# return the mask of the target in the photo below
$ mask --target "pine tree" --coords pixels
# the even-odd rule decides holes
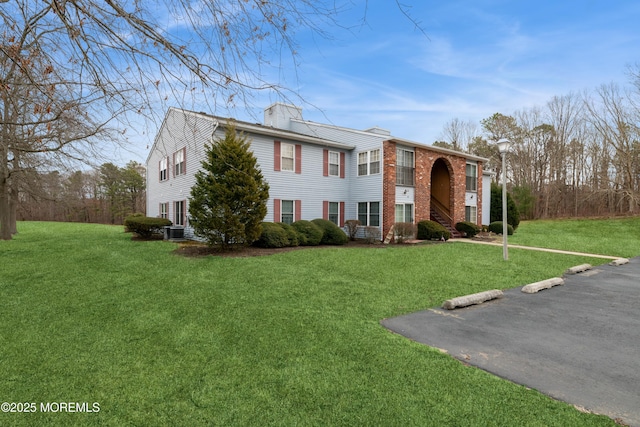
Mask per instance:
[[[491,186],[490,219],[491,222],[502,221],[502,186],[498,184],[492,183]],[[520,222],[520,215],[516,204],[511,195],[511,193],[507,192],[507,223],[512,226],[516,230]]]
[[[236,133],[235,127],[231,126],[226,129],[224,138],[218,139],[206,146],[206,160],[202,162],[202,169],[195,174],[196,182],[192,188],[189,203],[190,223],[197,235],[205,238],[209,245],[218,246],[223,250],[228,250],[235,246],[249,245],[259,238],[261,231],[261,223],[267,212],[267,202],[269,195],[269,187],[257,165],[257,161],[250,149],[250,143],[245,135]]]

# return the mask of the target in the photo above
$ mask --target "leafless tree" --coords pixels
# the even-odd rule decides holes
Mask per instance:
[[[472,121],[464,121],[458,118],[454,118],[444,124],[442,132],[442,138],[445,142],[449,143],[454,150],[461,151],[466,151],[469,145],[479,133],[478,125]]]
[[[587,119],[598,136],[605,149],[610,149],[610,159],[613,169],[609,168],[607,175],[610,187],[614,190],[617,196],[617,203],[625,203],[624,211],[632,215],[640,203],[640,183],[638,179],[637,171],[640,160],[640,118],[631,106],[629,98],[630,94],[615,84],[601,85],[596,91],[593,98],[587,98],[584,105],[588,113]]]
[[[337,23],[336,18],[348,3],[328,0],[284,0],[268,1],[246,0],[211,1],[179,0],[103,0],[13,0],[0,2],[0,123],[0,239],[10,239],[15,227],[15,202],[19,200],[20,174],[26,169],[25,164],[37,163],[46,156],[55,165],[65,160],[88,158],[87,151],[98,151],[106,140],[123,140],[127,127],[139,127],[141,123],[157,123],[165,110],[165,103],[208,105],[211,112],[221,105],[249,104],[258,91],[275,91],[283,98],[295,97],[295,93],[280,85],[281,70],[297,66],[297,31],[307,31],[326,36]],[[396,0],[397,7],[410,18],[407,7]]]

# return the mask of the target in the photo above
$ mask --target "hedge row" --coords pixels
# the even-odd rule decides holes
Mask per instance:
[[[124,221],[125,232],[133,232],[144,238],[148,238],[155,234],[159,234],[163,233],[163,227],[172,225],[172,222],[168,219],[151,217],[147,217],[142,214],[133,214],[126,217]]]
[[[254,246],[265,248],[277,248],[299,246],[316,246],[321,244],[334,245],[342,245],[348,242],[348,236],[336,225],[330,221],[321,219],[315,219],[311,221],[303,220],[297,221],[290,225],[281,223],[262,222],[262,232],[258,240],[254,242]]]
[[[470,238],[475,236],[481,231],[481,227],[474,223],[466,221],[462,221],[464,222],[459,222],[455,224],[455,229],[460,232],[466,237]]]
[[[417,239],[422,240],[448,240],[450,237],[450,232],[446,229],[440,224],[434,221],[426,220],[418,222],[417,229]]]

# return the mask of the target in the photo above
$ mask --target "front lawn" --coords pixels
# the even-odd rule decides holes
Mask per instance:
[[[370,425],[391,426],[470,425],[601,426],[614,424],[606,417],[582,413],[571,406],[465,365],[439,351],[392,334],[379,325],[381,319],[440,305],[444,299],[489,289],[513,287],[559,275],[571,265],[597,263],[596,259],[511,249],[509,263],[502,262],[502,248],[458,243],[376,248],[311,248],[263,257],[243,258],[203,257],[190,259],[173,254],[174,243],[134,241],[118,227],[100,225],[22,222],[15,240],[0,243],[0,355],[3,373],[0,382],[2,402],[98,402],[99,413],[0,413],[1,425],[284,425]]]
[[[509,243],[529,246],[533,246],[624,257],[634,257],[640,255],[640,217],[626,217],[622,218],[600,219],[575,219],[522,221],[513,236],[509,236]]]

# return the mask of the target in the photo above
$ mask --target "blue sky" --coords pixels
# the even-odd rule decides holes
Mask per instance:
[[[459,1],[401,0],[414,20],[420,23],[423,33],[415,29],[412,23],[402,14],[393,0],[353,0],[351,8],[339,17],[340,24],[351,29],[327,29],[332,35],[330,40],[299,33],[299,66],[295,72],[289,66],[281,70],[282,83],[298,91],[303,99],[317,108],[304,106],[303,119],[362,129],[379,126],[390,130],[395,136],[429,144],[441,138],[443,125],[454,118],[477,123],[497,112],[510,115],[517,110],[543,105],[554,96],[593,89],[602,84],[614,82],[624,85],[629,83],[627,67],[640,64],[640,2],[630,0],[536,1],[468,0]],[[261,121],[263,107],[279,99],[270,95],[260,97],[255,105],[237,109],[233,115],[240,120]],[[144,149],[138,161],[144,162],[147,153]]]

